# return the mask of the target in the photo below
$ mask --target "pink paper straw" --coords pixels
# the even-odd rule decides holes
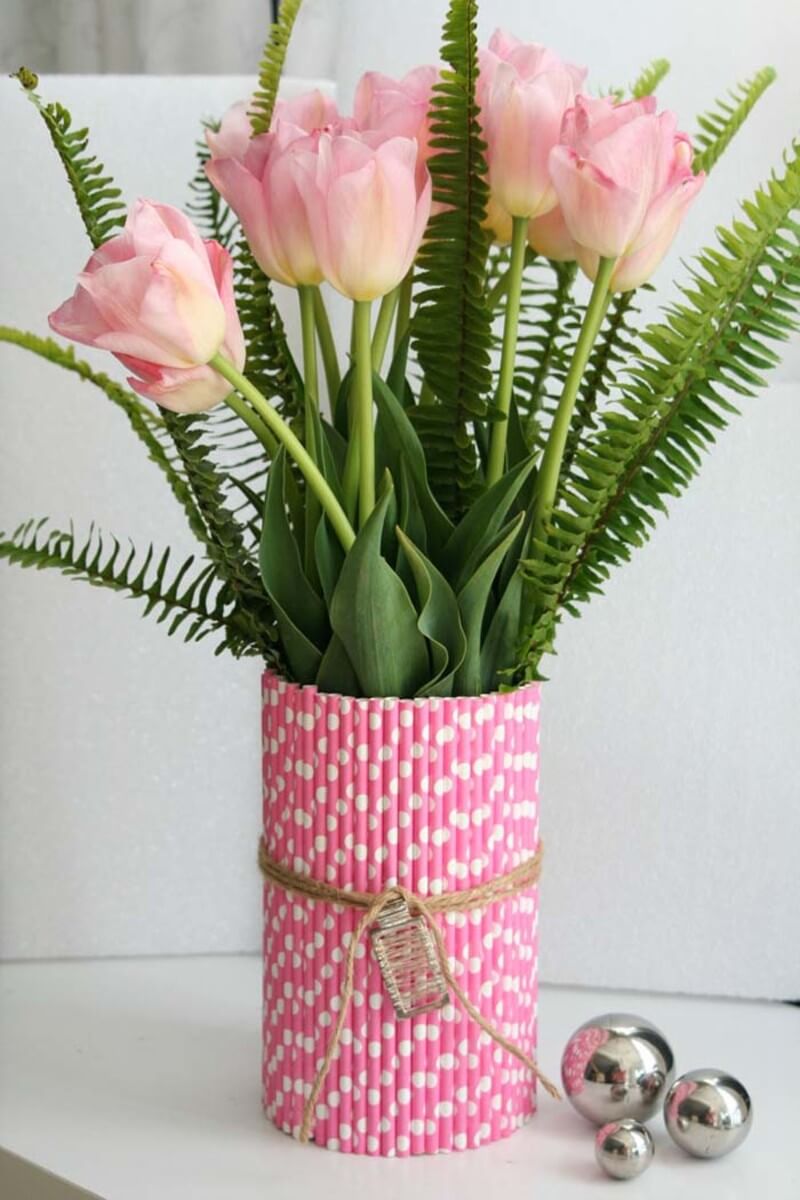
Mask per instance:
[[[391,868],[389,877],[396,876],[399,883],[413,889],[414,866],[410,853],[415,834],[419,801],[418,759],[413,757],[412,752],[416,737],[416,705],[411,701],[403,701],[400,712],[399,757],[401,764],[406,764],[399,776],[397,803],[398,839],[395,856],[394,847],[389,846]],[[387,1019],[395,1028],[391,1053],[386,1055],[388,1062],[382,1094],[383,1117],[382,1153],[386,1153],[390,1146],[393,1153],[408,1154],[410,1146],[411,1093],[411,1056],[400,1052],[411,1035],[411,1021],[397,1019],[391,1005],[386,1005]],[[399,820],[401,813],[407,814],[408,822]],[[391,1118],[390,1111],[392,1105],[396,1105],[395,1116]]]
[[[441,1051],[441,1008],[428,1015],[427,1042],[427,1072],[426,1087],[428,1099],[428,1115],[426,1125],[426,1145],[429,1153],[437,1153],[441,1150],[449,1150],[452,1137],[452,1099],[443,1070],[439,1066]],[[433,808],[431,826],[428,831],[428,849],[431,854],[431,874],[428,881],[429,895],[441,895],[445,889],[443,858],[440,839],[435,835],[444,823],[445,789],[450,780],[445,769],[445,757],[440,735],[445,719],[443,702],[438,697],[431,701],[431,792]],[[447,930],[438,917],[437,921],[447,940]],[[450,1117],[445,1111],[450,1107]]]
[[[338,968],[333,958],[334,951],[341,948],[343,908],[339,905],[326,906],[326,919],[324,1002],[325,1020],[322,1045],[324,1054],[336,1020],[333,1002],[338,993]],[[344,885],[343,867],[337,860],[342,848],[341,826],[343,818],[337,807],[338,791],[334,781],[328,780],[326,770],[321,770],[320,777],[326,789],[327,802],[326,829],[327,837],[326,860],[326,875],[329,881],[340,888]],[[321,1094],[327,1113],[322,1126],[315,1126],[315,1140],[326,1145],[338,1137],[339,1109],[330,1103],[330,1093],[338,1093],[338,1078],[341,1066],[341,1049],[332,1065]],[[337,697],[327,697],[325,701],[328,747],[327,762],[337,764],[343,737],[342,727],[344,718],[340,712]]]
[[[415,711],[413,752],[420,756],[414,760],[417,774],[416,790],[422,801],[414,816],[412,849],[418,856],[412,861],[411,890],[422,895],[427,894],[427,885],[429,845],[427,839],[429,820],[429,764],[427,756],[428,716],[425,705],[417,705]],[[423,1014],[404,1023],[403,1037],[410,1046],[411,1069],[410,1074],[410,1152],[415,1155],[425,1153],[426,1090],[424,1085],[426,1068],[426,1020]],[[398,1153],[409,1153],[409,1147],[398,1137]],[[403,1041],[399,1051],[403,1055]]]
[[[302,1011],[303,1019],[303,1108],[310,1092],[315,1071],[317,1026],[316,1015],[319,998],[317,987],[318,980],[314,965],[315,946],[314,935],[319,914],[317,905],[305,896],[301,904],[303,915],[303,942],[301,950],[303,981]],[[316,761],[315,726],[316,690],[309,687],[302,689],[302,722],[300,736],[303,762],[306,768],[302,776],[303,815],[300,840],[301,871],[307,875],[312,873],[314,828],[318,805],[316,794]]]

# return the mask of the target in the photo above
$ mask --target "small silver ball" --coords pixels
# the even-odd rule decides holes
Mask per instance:
[[[635,1015],[610,1012],[584,1023],[569,1039],[562,1058],[562,1080],[566,1094],[574,1108],[588,1120],[598,1125],[628,1117],[640,1121],[649,1120],[659,1108],[674,1076],[674,1057],[670,1046],[663,1034],[649,1022]]]
[[[636,1120],[628,1118],[609,1123],[599,1129],[595,1137],[595,1157],[600,1167],[611,1177],[617,1179],[629,1179],[637,1177],[645,1171],[652,1161],[655,1152],[653,1139],[648,1129]]]
[[[748,1092],[738,1080],[725,1072],[714,1069],[704,1069],[688,1072],[675,1081],[666,1098],[664,1106],[664,1119],[669,1134],[679,1147],[693,1156],[705,1158],[719,1158],[737,1148],[747,1138],[752,1122],[752,1105]]]

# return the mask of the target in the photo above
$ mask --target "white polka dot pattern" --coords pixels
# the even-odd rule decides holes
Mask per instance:
[[[507,871],[534,852],[538,841],[539,686],[533,683],[510,694],[430,700],[354,699],[289,684],[268,671],[263,678],[264,832],[269,855],[294,869],[342,888],[377,892],[397,882],[425,896],[479,884]],[[473,1148],[509,1135],[535,1111],[535,1092],[530,1073],[482,1032],[457,1003],[409,1020],[397,1020],[366,939],[357,951],[354,995],[338,1051],[318,1102],[313,1137],[318,1144],[345,1152],[398,1156]],[[298,1136],[303,1108],[338,1013],[344,960],[358,915],[356,910],[313,902],[267,883],[264,892],[264,1101],[267,1114],[284,1131]],[[472,1001],[504,1033],[532,1055],[536,1044],[538,895],[535,888],[482,910],[447,915],[442,926],[454,971]]]

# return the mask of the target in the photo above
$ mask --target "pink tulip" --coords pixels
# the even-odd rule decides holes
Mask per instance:
[[[415,140],[397,136],[372,147],[364,138],[351,134],[337,135],[321,134],[317,149],[300,145],[291,157],[292,174],[303,198],[316,253],[325,278],[344,295],[354,300],[368,301],[384,295],[398,285],[411,266],[422,239],[431,209],[431,180],[426,170],[421,188],[416,177],[417,145]]]
[[[326,128],[340,128],[349,123],[339,116],[335,102],[316,88],[291,99],[277,98],[273,112],[272,129],[281,121],[307,133]],[[212,159],[224,159],[233,158],[243,162],[253,135],[249,113],[253,110],[253,97],[234,103],[224,114],[218,130],[207,129],[205,135]]]
[[[550,167],[564,221],[575,244],[578,261],[589,278],[595,278],[600,257],[618,259],[611,283],[612,290],[628,291],[647,280],[665,255],[690,204],[704,184],[704,174],[692,174],[692,146],[687,136],[677,131],[677,120],[673,112],[656,113],[653,97],[616,106],[610,99],[594,100],[582,96],[564,120],[563,143],[551,151]]]
[[[479,50],[479,76],[477,88],[479,103],[491,83],[497,66],[502,62],[510,63],[522,79],[528,80],[544,72],[566,70],[571,78],[576,95],[585,81],[586,69],[562,61],[556,53],[539,43],[526,43],[498,28],[491,37],[487,48]]]
[[[544,215],[535,218],[528,223],[528,241],[531,248],[539,254],[553,261],[563,262],[576,261],[578,249],[568,230],[560,207],[556,206]]]
[[[492,241],[500,245],[508,245],[512,239],[513,220],[509,213],[499,205],[495,198],[490,194],[487,201],[485,217],[481,226],[490,233]]]
[[[102,245],[92,255],[80,276],[74,295],[48,317],[53,331],[87,345],[108,350],[139,377],[128,380],[135,390],[176,411],[200,411],[220,402],[230,391],[230,386],[206,364],[220,350],[240,369],[244,364],[244,343],[233,296],[231,259],[217,242],[204,242],[191,222],[176,208],[139,200],[129,214],[122,232]]]
[[[321,282],[322,274],[314,247],[304,205],[296,186],[291,161],[299,145],[314,149],[320,134],[305,135],[298,127],[279,122],[274,130],[252,138],[243,159],[232,158],[212,158],[206,165],[206,173],[216,189],[239,218],[245,237],[258,264],[270,278],[290,286],[313,285]]]
[[[554,52],[536,43],[521,43],[498,30],[492,37],[488,49],[481,52],[477,95],[487,147],[488,177],[493,200],[510,215],[532,218],[547,212],[557,204],[548,166],[549,154],[559,139],[564,114],[572,104],[585,76],[585,70],[563,62]]]
[[[253,133],[249,115],[252,104],[252,98],[249,100],[240,100],[233,104],[223,115],[218,130],[206,129],[205,138],[212,158],[232,158],[243,160]]]
[[[340,117],[334,101],[317,89],[290,100],[277,100],[270,132],[251,137],[248,129],[246,138],[241,124],[243,108],[236,105],[226,114],[218,134],[206,133],[212,159],[206,164],[206,172],[213,185],[240,220],[246,239],[259,266],[271,278],[292,287],[318,284],[322,277],[308,226],[305,208],[297,191],[289,159],[300,143],[306,148],[316,149],[322,131],[340,132],[353,126],[352,119]]]
[[[393,137],[415,138],[418,146],[418,173],[420,186],[424,183],[424,169],[430,154],[429,111],[433,87],[440,74],[434,66],[423,66],[410,71],[398,82],[377,72],[368,72],[363,75],[356,88],[354,107],[355,126],[360,132],[378,136],[381,141]],[[370,137],[371,144],[377,144],[376,137]]]

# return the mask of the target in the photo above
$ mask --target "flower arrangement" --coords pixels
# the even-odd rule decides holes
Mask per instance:
[[[219,651],[258,656],[285,679],[345,695],[415,697],[475,696],[537,679],[563,613],[574,614],[649,535],[658,513],[687,486],[734,409],[730,394],[749,397],[777,358],[772,345],[794,330],[800,293],[797,211],[800,170],[795,152],[691,266],[679,300],[645,328],[635,307],[721,154],[774,76],[766,68],[702,118],[694,144],[652,96],[669,65],[657,59],[626,92],[591,95],[584,70],[498,31],[484,50],[476,45],[476,0],[449,0],[440,67],[421,67],[398,82],[370,72],[360,81],[351,117],[317,91],[288,102],[277,97],[280,71],[300,0],[285,0],[266,47],[256,93],[205,130],[189,213],[141,199],[126,214],[118,190],[63,107],[40,101],[31,72],[19,72],[64,165],[93,248],[73,295],[49,317],[56,334],[112,353],[128,374],[127,388],[81,360],[58,342],[6,327],[0,336],[83,377],[121,410],[183,509],[203,559],[172,566],[169,550],[141,555],[92,529],[85,539],[31,520],[0,541],[0,555],[23,566],[46,567],[130,594],[189,641],[220,634]],[[296,289],[301,314],[302,358],[293,357],[273,296],[273,281]],[[352,300],[352,337],[346,355],[333,342],[322,285]]]

